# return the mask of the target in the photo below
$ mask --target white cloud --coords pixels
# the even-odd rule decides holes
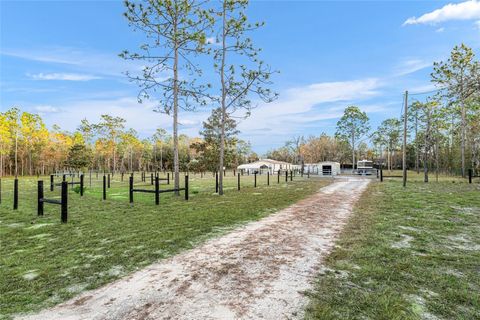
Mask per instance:
[[[445,30],[445,28],[443,27],[441,27],[437,29],[436,28],[435,32],[440,33],[444,32]]]
[[[192,126],[198,124],[198,121],[189,119],[180,119],[179,124],[185,126]]]
[[[60,111],[59,109],[50,105],[38,105],[40,106],[35,106],[33,109],[37,112],[44,114],[49,113],[56,113]]]
[[[125,78],[124,72],[128,70],[133,71],[140,71],[143,65],[137,61],[127,61],[119,57],[117,52],[101,52],[77,48],[54,46],[48,47],[23,49],[8,49],[2,48],[0,54],[27,60],[48,63],[64,65],[75,73],[85,73],[98,74],[104,76],[108,76]]]
[[[313,84],[302,87],[298,87],[286,90],[280,97],[280,99],[268,104],[261,104],[252,112],[252,116],[243,121],[239,125],[239,129],[242,131],[243,135],[248,137],[250,132],[264,131],[265,128],[274,128],[275,135],[282,136],[288,135],[297,130],[306,124],[324,120],[329,120],[339,118],[342,114],[345,107],[353,102],[357,103],[375,96],[379,94],[378,90],[381,86],[379,79],[373,78],[339,82],[326,82]]]
[[[471,20],[480,18],[480,2],[476,0],[470,0],[460,3],[448,4],[441,8],[425,14],[419,17],[412,17],[406,20],[403,25],[426,24],[434,24],[451,20]]]
[[[220,45],[219,41],[218,43],[215,37],[207,37],[206,39],[206,43],[212,45]]]
[[[52,80],[73,81],[88,81],[98,79],[100,79],[100,77],[92,75],[87,74],[67,73],[39,73],[37,74],[27,74],[27,76],[35,80]]]
[[[408,59],[401,62],[400,65],[395,68],[394,73],[395,76],[402,76],[410,74],[429,67],[432,67],[433,63],[431,62],[420,59],[415,58],[413,59]]]
[[[430,83],[430,84],[419,85],[409,89],[410,94],[416,94],[433,91],[434,90],[439,88],[435,86],[436,85]]]
[[[480,30],[480,20],[479,20],[474,23],[474,24],[476,28],[476,29]]]

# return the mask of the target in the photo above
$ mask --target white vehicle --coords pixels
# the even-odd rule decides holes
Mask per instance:
[[[357,174],[362,175],[371,175],[374,169],[373,166],[373,161],[365,160],[359,160],[361,161],[357,161]]]

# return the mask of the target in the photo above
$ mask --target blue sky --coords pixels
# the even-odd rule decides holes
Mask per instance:
[[[250,118],[240,123],[241,137],[251,142],[254,150],[260,153],[281,145],[293,136],[304,135],[333,134],[337,121],[346,105],[355,104],[368,113],[373,129],[385,118],[400,116],[403,91],[420,92],[432,90],[429,78],[432,62],[447,58],[452,47],[463,42],[480,54],[480,1],[470,0],[465,2],[431,1],[251,1],[247,16],[254,21],[264,21],[267,25],[251,35],[257,46],[263,49],[262,58],[281,73],[274,77],[273,89],[281,95],[278,100],[267,105],[260,102]],[[41,114],[49,126],[56,124],[66,130],[74,131],[83,117],[95,122],[103,112],[127,118],[127,125],[137,130],[142,138],[152,134],[158,126],[171,130],[171,119],[166,115],[152,112],[154,102],[136,103],[138,89],[135,84],[128,82],[122,72],[135,69],[139,66],[123,61],[116,55],[124,49],[135,49],[144,38],[130,29],[122,15],[124,9],[121,1],[0,1],[0,110],[4,111],[13,106]],[[181,132],[196,137],[202,122],[209,114],[209,109],[201,109],[195,112],[181,113]],[[217,80],[207,75],[205,80],[211,82]]]

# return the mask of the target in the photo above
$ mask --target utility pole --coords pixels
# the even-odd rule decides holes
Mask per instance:
[[[407,127],[408,97],[408,91],[405,91],[405,96],[404,121],[404,125],[403,146],[403,187],[406,187],[407,178],[406,159],[406,153],[407,133]]]

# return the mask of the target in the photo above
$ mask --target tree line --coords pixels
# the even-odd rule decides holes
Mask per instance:
[[[125,127],[125,119],[104,114],[96,124],[84,119],[74,132],[68,132],[55,125],[49,130],[40,115],[22,111],[18,108],[12,108],[0,114],[0,176],[9,175],[23,175],[46,174],[61,170],[83,170],[90,169],[111,172],[127,172],[147,170],[174,170],[173,137],[160,127],[151,137],[141,138],[134,129]],[[179,168],[183,171],[217,171],[219,160],[218,149],[220,138],[217,127],[218,123],[218,109],[203,124],[203,129],[200,133],[200,137],[192,137],[182,134],[178,136],[179,156]],[[230,120],[227,132],[225,165],[230,168],[248,161],[254,161],[259,158],[251,150],[250,144],[238,138],[235,120]]]

